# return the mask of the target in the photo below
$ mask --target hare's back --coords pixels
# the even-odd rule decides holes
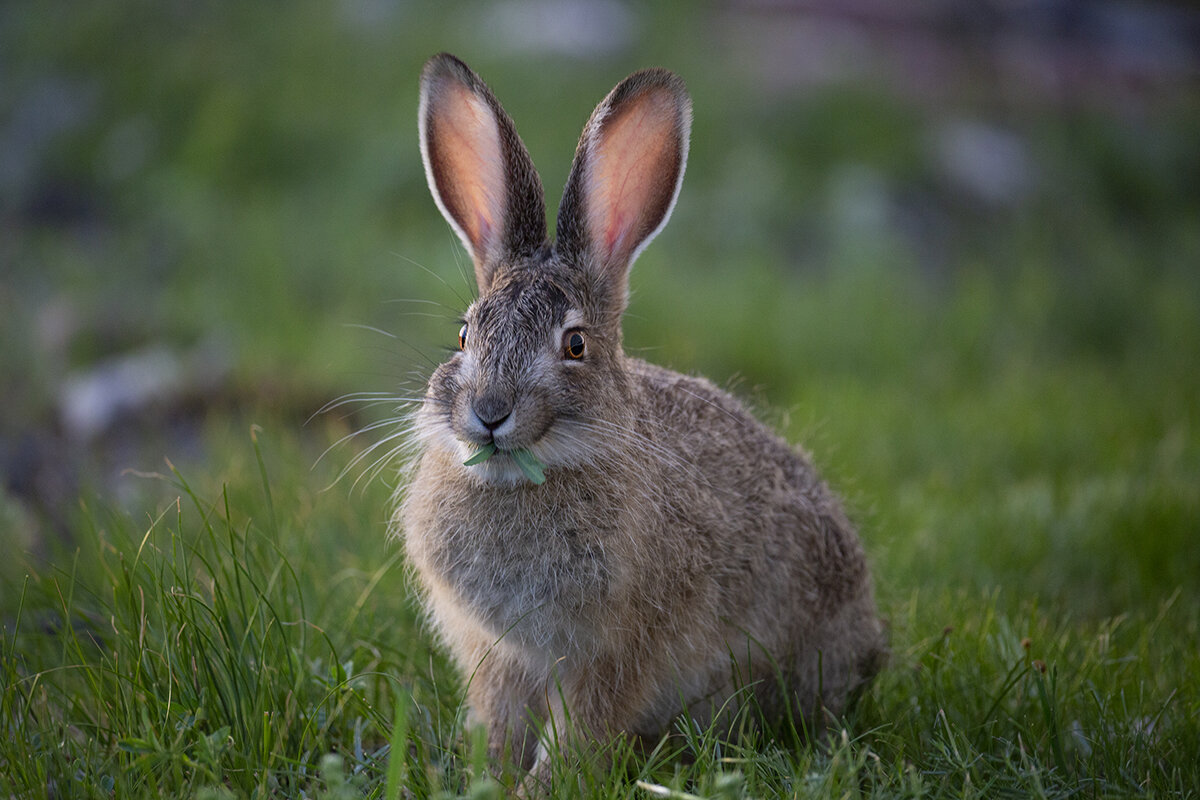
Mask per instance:
[[[773,486],[791,485],[798,490],[817,477],[804,456],[752,415],[741,402],[706,379],[682,374],[642,361],[632,361],[632,371],[636,379],[639,409],[637,416],[657,442],[668,448],[717,485],[735,489],[742,480],[758,485],[764,481]]]

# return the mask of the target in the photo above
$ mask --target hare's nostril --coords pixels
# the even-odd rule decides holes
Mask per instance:
[[[513,405],[512,400],[497,393],[489,392],[476,397],[472,405],[472,410],[482,425],[489,431],[494,431],[502,425],[511,414]]]
[[[496,419],[486,419],[482,417],[479,417],[480,421],[489,432],[493,432],[503,424],[508,419],[509,415],[505,414],[504,416]],[[477,417],[479,416],[477,412]]]

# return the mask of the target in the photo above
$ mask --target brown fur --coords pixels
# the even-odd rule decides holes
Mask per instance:
[[[744,685],[770,718],[793,706],[806,715],[842,710],[847,695],[877,669],[885,649],[862,547],[840,504],[805,458],[752,417],[737,401],[702,378],[686,377],[626,356],[621,349],[620,320],[630,263],[668,217],[684,168],[691,107],[679,78],[659,69],[635,74],[613,90],[586,126],[564,198],[557,242],[531,250],[533,218],[492,227],[516,248],[471,224],[452,221],[475,261],[482,296],[466,313],[466,347],[435,371],[416,422],[423,450],[396,517],[432,619],[468,681],[468,701],[497,755],[507,747],[526,769],[535,764],[538,730],[550,729],[562,742],[624,733],[657,737],[682,711],[707,721]],[[506,163],[464,177],[502,171],[507,185],[457,190],[430,156],[445,142],[422,140],[431,187],[442,209],[469,216],[463,197],[505,198],[509,208],[536,205],[528,187],[532,166],[519,140],[504,134]],[[446,84],[480,94],[475,106],[492,108],[501,134],[512,127],[487,87],[453,56],[432,58],[422,81],[422,135],[433,136],[463,112]],[[547,465],[544,485],[526,482],[505,451],[527,449]],[[646,117],[644,146],[617,125],[616,143],[606,138],[606,120]],[[572,330],[586,336],[587,352],[580,361],[565,357],[562,342]],[[462,465],[473,450],[493,441],[502,451],[478,467]],[[630,174],[636,191],[614,190]],[[471,133],[455,131],[458,146]]]

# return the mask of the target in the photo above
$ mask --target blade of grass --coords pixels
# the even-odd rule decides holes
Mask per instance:
[[[1038,663],[1033,674],[1043,713],[1049,733],[1051,748],[1056,766],[1065,774],[1068,774],[1067,765],[1062,748],[1059,732],[1058,719],[1055,699],[1055,690],[1057,686],[1057,667],[1051,667],[1049,671],[1049,681],[1047,681],[1044,664]]]
[[[385,785],[385,800],[399,800],[403,794],[405,766],[407,759],[408,719],[411,696],[404,692],[397,694],[392,730],[389,742],[389,754]]]

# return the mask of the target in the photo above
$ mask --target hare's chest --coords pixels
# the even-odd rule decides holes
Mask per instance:
[[[457,605],[488,628],[497,639],[504,637],[528,646],[560,652],[579,647],[581,639],[587,637],[613,588],[615,565],[607,544],[613,533],[602,519],[569,512],[543,516],[512,508],[501,514],[489,514],[479,519],[442,512],[410,532],[409,551],[418,570],[426,580],[447,588]]]

